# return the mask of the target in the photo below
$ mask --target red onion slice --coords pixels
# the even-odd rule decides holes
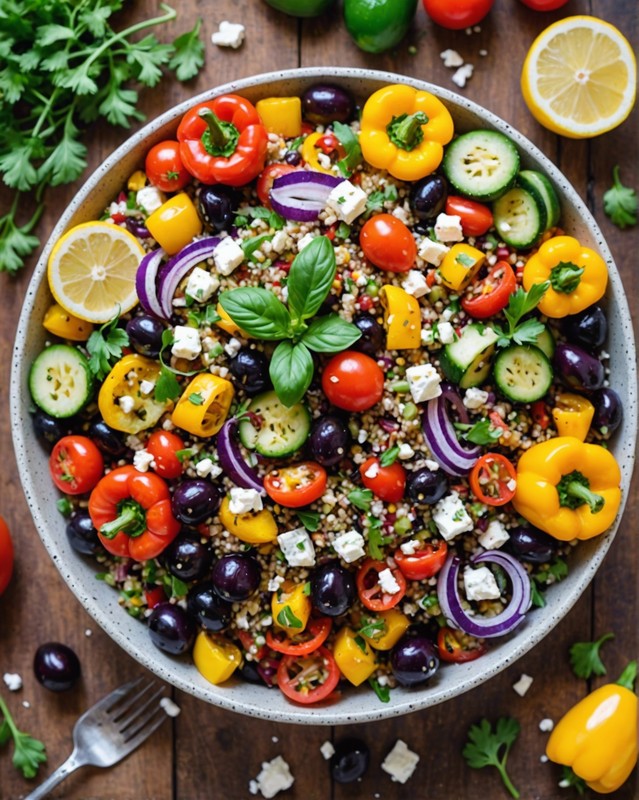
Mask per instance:
[[[428,401],[422,420],[424,438],[434,458],[443,470],[448,474],[455,477],[465,477],[481,455],[481,447],[477,445],[469,448],[461,446],[449,416],[446,404],[451,401],[460,412],[461,421],[468,420],[467,413],[457,393],[452,388],[446,388],[440,396]]]
[[[191,243],[187,245],[165,264],[160,271],[158,278],[158,293],[164,319],[170,319],[173,309],[173,299],[178,286],[181,281],[188,272],[203,261],[211,257],[216,246],[221,241],[219,237],[208,237]]]
[[[326,200],[333,189],[345,179],[316,171],[298,170],[275,179],[269,196],[273,209],[284,218],[297,221],[310,221],[315,220],[326,206]]]
[[[136,274],[136,291],[141,305],[146,312],[152,314],[161,319],[165,319],[164,313],[158,297],[157,288],[157,276],[162,260],[165,255],[165,251],[160,248],[146,254],[141,261]]]
[[[217,436],[217,448],[219,463],[225,473],[237,486],[247,489],[253,489],[265,495],[263,484],[255,470],[247,464],[243,457],[239,446],[235,440],[234,435],[238,422],[236,418],[231,418],[224,423]]]

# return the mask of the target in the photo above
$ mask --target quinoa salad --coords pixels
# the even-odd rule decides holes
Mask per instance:
[[[621,400],[608,383],[605,300],[607,269],[602,257],[562,229],[560,202],[548,176],[523,166],[511,139],[493,130],[456,131],[446,105],[432,94],[399,84],[383,87],[360,104],[341,86],[314,83],[301,97],[266,97],[254,105],[234,94],[196,105],[182,117],[174,140],[157,143],[100,218],[68,230],[52,250],[47,277],[55,301],[44,317],[48,344],[32,365],[29,381],[35,431],[50,454],[50,468],[72,548],[96,562],[96,578],[113,586],[123,610],[147,625],[152,642],[163,651],[192,658],[195,668],[214,685],[245,679],[280,691],[295,704],[330,702],[349,686],[363,686],[387,703],[394,687],[426,687],[440,668],[481,658],[546,603],[545,588],[569,574],[571,548],[611,527],[620,505],[620,472],[606,442],[622,422]]]

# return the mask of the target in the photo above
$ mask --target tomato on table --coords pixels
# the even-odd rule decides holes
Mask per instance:
[[[411,554],[404,553],[399,547],[392,557],[405,577],[411,580],[422,580],[433,576],[439,572],[445,563],[448,552],[448,547],[445,540],[424,541],[416,551]]]
[[[166,192],[176,192],[185,187],[191,180],[191,174],[185,169],[180,154],[178,141],[167,140],[154,145],[147,154],[145,162],[145,171],[150,182],[160,190]]]
[[[78,435],[70,435],[61,438],[53,447],[49,460],[50,473],[55,486],[61,491],[67,494],[74,495],[83,494],[92,490],[97,484],[103,475],[104,467],[103,455],[93,441],[87,437]]]
[[[277,680],[279,688],[289,699],[301,704],[310,704],[321,701],[329,697],[338,685],[340,678],[340,673],[332,653],[326,648],[321,646],[311,653],[304,655],[284,655],[280,662],[277,672]]]
[[[0,596],[5,591],[10,581],[13,570],[14,554],[13,545],[8,525],[4,519],[0,516]]]
[[[445,626],[439,629],[437,640],[437,646],[440,659],[443,661],[455,663],[462,663],[474,660],[480,657],[486,653],[487,649],[485,643],[449,627]]]
[[[424,9],[434,22],[448,29],[457,30],[473,26],[480,22],[488,13],[492,7],[494,0],[423,0]]]
[[[273,470],[264,477],[264,489],[272,500],[282,506],[289,508],[296,508],[308,505],[321,497],[324,493],[327,483],[327,472],[318,462],[308,461]]]
[[[476,319],[486,319],[496,314],[507,306],[510,296],[517,290],[517,283],[514,271],[507,261],[498,261],[492,267],[487,276],[478,282],[472,284],[462,298],[461,305],[465,312]]]
[[[183,471],[183,465],[178,456],[177,453],[184,450],[185,446],[183,440],[178,436],[171,432],[162,430],[152,433],[146,444],[146,450],[153,456],[155,465],[153,468],[155,472],[164,478],[169,479],[173,479],[179,477]]]
[[[471,200],[460,196],[448,195],[446,202],[445,211],[447,215],[459,215],[463,232],[467,236],[480,236],[486,233],[493,225],[493,216],[489,207],[476,201]]]
[[[266,643],[269,648],[277,652],[293,656],[301,656],[310,654],[319,648],[327,638],[332,628],[332,619],[325,617],[310,620],[305,631],[291,637],[287,636],[285,631],[269,628],[266,634]]]
[[[415,262],[417,254],[417,246],[410,229],[398,218],[390,214],[377,214],[369,219],[361,229],[359,243],[367,259],[380,269],[397,273],[402,273],[411,269]]]
[[[384,467],[378,457],[370,456],[359,468],[360,476],[365,487],[369,489],[378,497],[387,502],[398,502],[403,498],[406,484],[406,471],[400,463],[396,462]]]
[[[500,506],[509,502],[514,497],[516,486],[516,470],[513,464],[503,455],[496,453],[486,453],[477,462],[472,469],[469,476],[470,487],[479,501],[487,505]]]
[[[381,400],[384,388],[384,374],[382,370],[374,359],[360,352],[347,350],[332,357],[326,365],[322,375],[322,388],[329,401],[336,407],[350,411],[363,411],[369,409]]]
[[[257,180],[256,191],[259,199],[263,206],[271,209],[270,200],[270,192],[272,188],[274,180],[285,175],[297,170],[297,167],[284,163],[273,163],[266,167],[260,174]]]
[[[365,607],[372,611],[386,611],[396,606],[405,595],[407,588],[406,580],[402,572],[397,568],[391,568],[392,576],[400,587],[398,591],[390,594],[383,590],[379,581],[379,574],[389,568],[387,563],[369,558],[362,563],[356,575],[356,584],[360,600]]]

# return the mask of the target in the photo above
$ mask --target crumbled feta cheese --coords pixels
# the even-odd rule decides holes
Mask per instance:
[[[479,55],[482,57],[484,57],[488,55],[488,51],[485,49],[480,49],[479,51]]]
[[[236,338],[232,337],[228,343],[224,347],[224,351],[233,359],[239,352],[243,344]]]
[[[387,755],[380,767],[390,775],[393,781],[402,783],[406,783],[413,773],[419,761],[419,756],[408,748],[404,740],[398,739],[393,748]]]
[[[272,249],[279,254],[285,250],[290,244],[290,238],[287,233],[283,230],[278,230],[274,235],[271,241],[271,245]]]
[[[533,678],[530,676],[524,673],[514,685],[513,683],[513,689],[519,696],[524,697],[527,692],[530,688],[533,682]]]
[[[545,718],[540,721],[539,726],[540,731],[545,732],[551,732],[554,727],[554,723],[552,719],[548,718]]]
[[[138,450],[143,448],[143,444],[141,440],[135,435],[127,435],[125,442],[127,447],[132,450]]]
[[[412,397],[415,403],[420,403],[437,397],[442,394],[441,383],[441,377],[435,367],[429,363],[409,367],[406,371],[406,376]]]
[[[449,215],[441,212],[437,217],[434,228],[435,235],[440,242],[457,242],[462,241],[464,237],[461,224],[461,217],[458,215]]]
[[[384,593],[391,595],[399,592],[401,587],[395,578],[390,568],[386,568],[378,573],[378,580],[380,587]]]
[[[507,542],[510,537],[504,525],[498,520],[492,520],[485,531],[481,532],[478,536],[478,541],[486,550],[497,549]]]
[[[478,409],[488,401],[489,393],[475,387],[471,387],[466,390],[463,400],[463,403],[466,408],[473,410]]]
[[[498,599],[501,593],[497,584],[495,577],[489,568],[485,566],[474,568],[470,566],[466,566],[463,576],[465,593],[468,600],[478,601],[483,600]]]
[[[431,327],[423,327],[421,331],[420,339],[423,346],[427,346],[433,344],[435,340],[435,330]]]
[[[9,672],[3,674],[3,680],[8,689],[13,692],[19,691],[22,687],[23,683],[22,679],[20,675],[16,673],[7,673]]]
[[[274,592],[278,591],[282,583],[284,583],[285,579],[284,576],[276,575],[270,579],[267,588],[269,592]]]
[[[462,56],[456,51],[452,49],[446,49],[440,53],[440,57],[443,61],[443,65],[448,68],[461,66],[464,62]]]
[[[327,206],[335,212],[339,219],[350,225],[354,220],[366,210],[367,195],[360,187],[353,184],[349,180],[344,180],[332,189],[327,199]]]
[[[257,512],[263,510],[263,504],[261,494],[256,490],[251,488],[247,489],[239,487],[233,487],[230,491],[230,496],[229,509],[232,514],[241,514],[251,512]]]
[[[245,36],[245,26],[240,23],[235,23],[224,20],[220,22],[218,31],[211,34],[211,40],[214,45],[221,47],[229,47],[236,49],[240,47],[244,40]]]
[[[439,339],[442,344],[450,344],[455,341],[455,330],[450,322],[445,321],[439,323],[438,328],[438,335]]]
[[[189,360],[195,359],[201,352],[201,343],[198,330],[192,327],[177,325],[174,329],[174,340],[171,350],[172,355]]]
[[[145,186],[136,193],[136,204],[146,212],[147,216],[151,214],[162,206],[166,199],[164,194],[155,186]]]
[[[435,472],[439,470],[441,468],[440,467],[439,463],[435,461],[430,459],[426,459],[424,462],[424,466],[428,468],[431,472]]]
[[[135,402],[134,398],[128,395],[123,395],[118,398],[118,403],[123,413],[127,414],[134,410]]]
[[[220,283],[216,276],[205,270],[199,267],[195,267],[190,274],[188,280],[185,290],[185,293],[199,303],[205,303],[219,287]]]
[[[447,541],[451,540],[461,533],[473,530],[474,525],[471,518],[468,514],[462,501],[457,492],[452,492],[440,500],[435,506],[432,517],[442,537]]]
[[[302,237],[298,240],[297,245],[298,252],[301,252],[306,246],[312,242],[315,237],[315,234],[309,232]]]
[[[322,755],[325,760],[329,760],[333,756],[335,752],[335,748],[331,742],[327,740],[321,745],[320,750]]]
[[[458,87],[463,88],[467,82],[472,76],[474,68],[472,64],[466,63],[459,67],[452,76],[452,80]]]
[[[434,266],[439,266],[444,256],[450,249],[449,247],[441,242],[436,242],[429,238],[425,238],[421,244],[418,253],[421,258]]]
[[[209,476],[212,480],[220,476],[223,472],[222,468],[209,457],[206,457],[198,461],[195,467],[195,471],[198,476],[204,478]]]
[[[430,291],[425,276],[419,270],[409,270],[402,284],[403,289],[409,294],[416,298],[422,297]]]
[[[404,542],[400,545],[401,552],[405,555],[414,555],[420,547],[421,543],[418,539],[412,539],[410,541]]]
[[[361,429],[358,433],[357,439],[358,443],[362,444],[363,443],[367,440],[368,436],[368,432],[365,430]]]
[[[219,273],[224,276],[230,275],[244,260],[244,252],[239,244],[232,237],[226,237],[213,249],[213,257],[216,268]]]
[[[141,395],[147,396],[152,393],[155,387],[155,382],[147,380],[141,380],[139,387]]]
[[[249,784],[249,788],[252,793],[257,794],[252,788],[257,788],[265,798],[272,798],[278,793],[291,787],[294,782],[294,778],[291,773],[289,766],[282,756],[278,756],[269,762],[262,762],[262,768],[255,781]]]
[[[145,474],[154,463],[154,456],[145,449],[141,449],[134,453],[133,461],[133,465],[136,470]]]
[[[354,529],[338,536],[333,542],[333,547],[336,553],[347,563],[351,563],[367,555],[364,548],[365,541],[362,535]]]
[[[174,718],[180,714],[181,710],[179,706],[169,697],[163,697],[160,701],[160,705],[168,716]]]
[[[290,567],[311,567],[315,565],[315,552],[313,543],[307,531],[303,526],[278,535],[277,539],[283,554]]]
[[[408,460],[414,456],[415,452],[411,445],[407,443],[403,443],[399,445],[398,458],[401,460]]]

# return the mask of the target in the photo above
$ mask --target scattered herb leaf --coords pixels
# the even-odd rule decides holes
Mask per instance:
[[[4,701],[0,696],[0,713],[3,718],[0,728],[0,746],[12,739],[14,744],[13,763],[16,769],[21,771],[25,778],[32,778],[36,776],[40,763],[46,763],[47,759],[45,745],[39,740],[34,738],[18,729]]]
[[[463,756],[470,767],[478,769],[488,766],[494,766],[498,771],[504,784],[513,798],[518,799],[520,794],[511,781],[506,770],[507,758],[511,747],[520,733],[520,725],[516,720],[510,717],[504,717],[497,719],[494,732],[488,719],[482,719],[478,725],[472,725],[468,732],[468,739],[462,751]]]
[[[623,229],[637,224],[637,217],[638,203],[636,191],[634,189],[624,186],[621,182],[619,172],[619,167],[617,164],[613,169],[613,186],[604,193],[603,198],[604,210],[606,214],[617,227]]]
[[[592,642],[578,642],[573,644],[570,648],[569,653],[570,663],[573,671],[576,676],[587,680],[594,675],[601,676],[606,675],[606,669],[600,657],[600,649],[604,642],[614,638],[614,634],[610,632],[603,635],[596,641]]]

